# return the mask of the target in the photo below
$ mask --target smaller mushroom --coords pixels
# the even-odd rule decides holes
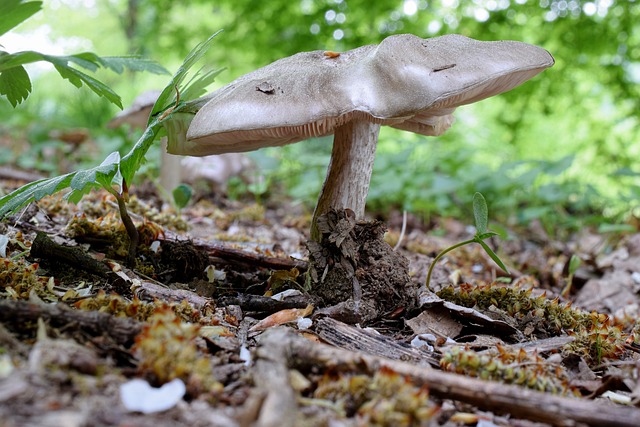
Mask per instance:
[[[128,124],[131,128],[144,129],[146,128],[152,108],[154,104],[161,92],[157,90],[151,90],[144,92],[136,97],[130,106],[117,114],[108,124],[108,127],[115,128]],[[178,186],[182,180],[182,174],[181,157],[166,153],[166,138],[162,138],[161,147],[160,175],[159,182],[161,187],[165,190],[169,192]]]
[[[378,45],[369,45],[340,53],[321,51],[300,53],[277,61],[244,76],[211,94],[208,101],[193,118],[185,139],[169,141],[168,152],[194,156],[255,150],[262,147],[283,145],[314,137],[334,134],[334,143],[328,173],[315,210],[311,238],[318,241],[317,218],[331,209],[352,209],[358,219],[363,218],[380,125],[386,125],[424,135],[440,135],[452,125],[454,108],[507,91],[523,83],[554,63],[552,56],[542,48],[515,41],[482,42],[458,35],[448,35],[430,39],[405,34],[387,37]]]
[[[252,162],[246,155],[239,153],[228,153],[197,158],[185,158],[167,153],[167,140],[163,137],[161,149],[160,186],[170,192],[182,182],[193,184],[200,181],[210,183],[214,190],[226,191],[228,180],[236,176],[241,176],[253,168]],[[128,124],[132,128],[145,129],[152,109],[161,91],[152,90],[144,92],[134,99],[131,106],[120,112],[108,123],[108,127],[115,128]]]

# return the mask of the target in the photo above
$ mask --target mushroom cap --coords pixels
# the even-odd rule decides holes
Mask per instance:
[[[128,123],[132,128],[139,128],[143,129],[147,127],[147,123],[153,106],[162,92],[158,90],[150,90],[144,92],[136,97],[130,106],[117,114],[108,124],[108,128],[116,128]]]
[[[456,107],[474,102],[509,90],[523,83],[554,63],[553,57],[543,48],[515,41],[479,41],[458,35],[447,35],[429,39],[406,34],[387,37],[378,45],[368,45],[341,53],[318,51],[300,53],[277,61],[244,76],[212,93],[209,100],[194,117],[188,129],[186,141],[168,149],[174,154],[201,155],[248,151],[268,146],[278,146],[310,138],[332,134],[336,128],[351,120],[366,120],[426,135],[440,135],[453,123],[452,114]]]

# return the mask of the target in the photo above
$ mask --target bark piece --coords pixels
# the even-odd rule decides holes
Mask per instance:
[[[268,313],[274,313],[284,309],[303,308],[310,304],[316,305],[318,301],[312,297],[304,295],[289,297],[282,301],[277,300],[270,297],[266,297],[258,295],[244,294],[240,294],[232,296],[225,296],[221,297],[216,301],[217,305],[221,307],[233,305],[238,305],[245,311],[250,311]]]
[[[298,409],[297,404],[297,396],[289,381],[289,370],[287,366],[287,347],[275,341],[267,341],[257,349],[256,354],[255,377],[256,386],[262,391],[264,398],[257,421],[254,425],[261,427],[295,427]]]
[[[326,342],[340,348],[395,360],[409,361],[421,366],[438,366],[438,360],[429,352],[411,347],[396,340],[383,335],[378,335],[346,324],[331,318],[322,318],[317,321],[316,328],[316,334]]]

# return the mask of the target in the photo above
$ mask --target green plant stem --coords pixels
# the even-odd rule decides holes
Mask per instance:
[[[456,244],[450,247],[439,253],[433,261],[429,268],[426,280],[426,288],[430,290],[430,283],[431,277],[434,267],[439,260],[446,254],[451,251],[462,246],[472,243],[476,242],[475,237],[474,239],[470,239]]]
[[[117,201],[121,218],[124,225],[127,233],[130,239],[127,262],[128,262],[129,266],[133,266],[135,262],[137,247],[139,239],[138,232],[128,212],[125,201],[123,196],[114,191],[114,194]]]

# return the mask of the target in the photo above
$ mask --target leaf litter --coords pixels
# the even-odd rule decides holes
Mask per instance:
[[[309,216],[289,206],[224,201],[216,206],[203,199],[177,214],[149,193],[131,204],[135,222],[144,236],[135,268],[125,268],[126,235],[115,215],[118,206],[107,192],[92,192],[75,207],[50,196],[0,224],[4,253],[0,263],[0,290],[3,296],[0,320],[0,417],[5,425],[328,425],[452,425],[457,422],[502,425],[564,424],[569,421],[594,425],[632,425],[640,395],[638,378],[640,262],[640,234],[619,235],[616,239],[584,230],[567,241],[556,241],[533,227],[505,240],[486,240],[510,268],[511,276],[500,271],[479,245],[467,246],[447,254],[436,266],[431,282],[435,295],[424,287],[426,272],[437,252],[473,236],[474,232],[455,220],[441,220],[445,237],[436,237],[413,222],[396,251],[409,260],[408,273],[417,295],[398,312],[380,311],[356,325],[325,317],[322,301],[309,295],[308,253],[305,247]],[[46,254],[36,258],[30,253],[39,230],[52,237],[51,251],[70,246],[108,267],[104,272],[89,271]],[[151,396],[178,380],[185,386],[157,403],[158,411],[122,399],[120,389],[136,379]],[[567,298],[559,296],[567,284],[572,254],[580,258]],[[384,238],[392,246],[397,244],[401,224],[390,223]],[[352,269],[349,250],[326,264]],[[340,248],[356,245],[344,229],[335,236]],[[270,296],[287,289],[295,291],[277,300]],[[584,404],[585,412],[578,416],[569,409]],[[326,248],[314,248],[316,256],[328,253]],[[410,297],[393,289],[400,301]]]

